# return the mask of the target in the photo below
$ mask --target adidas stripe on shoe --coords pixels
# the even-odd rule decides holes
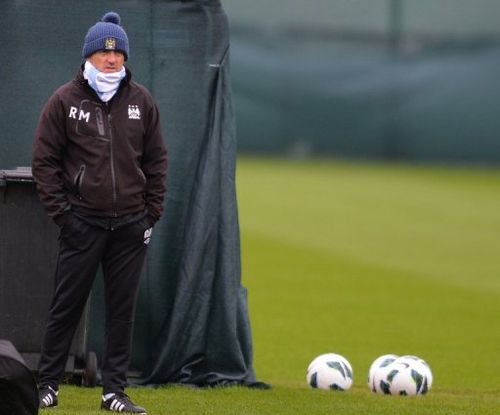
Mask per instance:
[[[39,391],[39,408],[41,409],[50,407],[54,407],[58,405],[58,400],[57,396],[58,392],[53,389],[49,386],[45,387],[42,387]]]
[[[101,405],[101,409],[115,412],[124,413],[133,413],[142,415],[146,415],[147,411],[144,408],[134,404],[126,394],[121,393],[119,394],[115,394],[107,399],[106,400],[104,396]]]

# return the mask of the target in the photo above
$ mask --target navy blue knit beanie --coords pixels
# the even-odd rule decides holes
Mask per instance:
[[[83,58],[87,58],[97,51],[106,50],[115,50],[123,52],[125,56],[125,60],[127,60],[129,55],[129,43],[127,35],[123,28],[121,26],[121,17],[115,12],[108,12],[102,17],[101,21],[97,23],[89,29],[85,37],[82,53]]]

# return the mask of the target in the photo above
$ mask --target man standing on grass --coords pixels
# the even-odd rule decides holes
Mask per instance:
[[[42,112],[35,136],[32,167],[40,198],[50,216],[60,227],[60,243],[54,295],[51,305],[39,363],[40,408],[58,405],[58,386],[63,374],[74,334],[89,295],[98,267],[102,264],[106,308],[105,337],[102,367],[103,394],[101,408],[110,411],[146,414],[146,410],[134,404],[124,392],[126,385],[136,301],[141,273],[153,226],[162,214],[167,164],[167,154],[162,136],[158,109],[149,92],[142,86],[131,80],[131,73],[124,65],[129,55],[129,41],[118,14],[110,12],[89,29],[84,42],[82,55],[85,61],[74,80],[60,87],[49,99]]]

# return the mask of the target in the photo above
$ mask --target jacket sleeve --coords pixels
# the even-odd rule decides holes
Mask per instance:
[[[146,177],[146,207],[150,216],[156,221],[161,217],[163,210],[163,203],[166,191],[167,159],[167,151],[163,137],[158,108],[153,102],[147,118],[148,122],[145,129],[144,148],[141,167]]]
[[[62,164],[63,154],[66,142],[65,125],[65,117],[64,108],[56,92],[49,100],[43,108],[36,131],[33,145],[32,166],[33,176],[37,186],[39,197],[48,214],[54,221],[58,222],[71,207],[65,193],[62,175]]]

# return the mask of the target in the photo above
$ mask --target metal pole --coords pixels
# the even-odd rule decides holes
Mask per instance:
[[[403,43],[403,0],[389,0],[388,33],[388,45],[389,63],[394,71],[392,76],[387,79],[386,95],[385,99],[387,120],[383,140],[383,153],[384,157],[390,160],[398,160],[405,157],[405,144],[402,138],[402,131],[403,127],[398,117],[398,113],[402,100],[400,89],[400,83],[394,77],[400,76],[397,67],[402,49]]]
[[[400,51],[401,47],[402,38],[402,34],[403,26],[402,28],[403,6],[403,0],[389,0],[389,48],[391,51],[396,53]]]

